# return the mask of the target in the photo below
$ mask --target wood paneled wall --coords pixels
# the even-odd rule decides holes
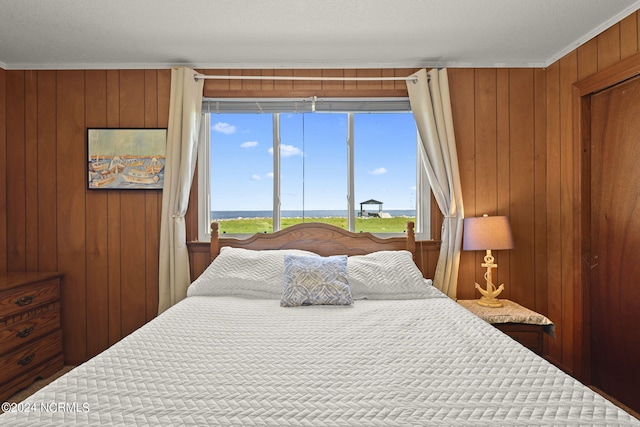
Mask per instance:
[[[450,69],[450,84],[466,215],[498,214],[510,217],[516,240],[516,250],[497,253],[498,265],[497,278],[506,284],[504,296],[543,313],[547,312],[546,227],[546,134],[545,71],[540,69]],[[307,97],[312,95],[327,96],[407,96],[405,81],[374,81],[346,82],[219,80],[207,80],[205,86],[205,97]],[[206,74],[229,75],[270,75],[357,76],[375,77],[384,76],[409,76],[415,69],[388,70],[202,70]],[[482,253],[469,252],[462,254],[458,298],[477,298],[474,282],[483,283]],[[420,266],[427,275],[433,276],[437,260],[434,245],[426,244],[417,245]],[[206,248],[197,249],[193,245],[192,267],[196,274],[202,271],[207,262]]]
[[[113,191],[87,190],[86,127],[167,127],[170,81],[170,70],[14,71],[0,70],[0,197],[0,231],[0,269],[12,271],[31,270],[57,270],[64,273],[62,292],[62,316],[65,358],[68,363],[79,363],[103,350],[154,317],[157,312],[158,288],[158,251],[161,193],[157,191]]]
[[[500,295],[543,313],[547,313],[546,224],[546,151],[545,72],[540,69],[450,69],[450,86],[465,214],[466,218],[484,215],[508,215],[516,243],[514,250],[494,252],[498,266],[494,274],[495,284],[505,283],[505,291]],[[484,252],[462,252],[458,284],[458,299],[477,299],[474,283],[484,284],[483,274],[487,270],[481,267]]]
[[[579,219],[581,215],[580,194],[580,141],[576,140],[579,124],[575,119],[576,105],[574,83],[616,64],[640,51],[640,14],[635,12],[546,68],[547,126],[547,255],[549,272],[548,289],[548,314],[557,324],[558,336],[556,340],[549,340],[549,357],[565,370],[580,376],[582,372],[581,359],[582,343],[580,337],[583,323],[582,300],[576,290],[581,284],[580,266],[581,248]]]
[[[86,127],[166,127],[168,118],[170,70],[0,71],[0,207],[0,270],[53,269],[63,271],[63,319],[66,361],[74,363],[86,360],[155,316],[157,307],[157,267],[161,194],[156,191],[87,191],[86,186]],[[504,296],[549,316],[557,325],[557,339],[549,341],[549,358],[569,372],[579,369],[580,350],[574,344],[581,320],[573,291],[580,277],[579,240],[575,219],[579,212],[579,172],[575,158],[581,154],[574,138],[576,130],[572,97],[573,83],[640,51],[639,13],[635,13],[545,69],[450,69],[451,93],[466,216],[508,215],[512,224],[516,249],[497,252],[496,282],[505,284]],[[222,81],[206,81],[205,96],[404,96],[404,82]],[[384,70],[204,70],[211,74],[246,74],[364,76],[407,76],[415,69]],[[458,297],[476,298],[473,282],[483,283],[482,253],[462,252]],[[436,268],[431,244],[420,244],[425,271]],[[202,267],[196,255],[191,265]]]
[[[110,345],[154,316],[157,303],[157,262],[160,197],[159,192],[87,191],[85,171],[85,127],[166,127],[168,111],[169,71],[113,70],[108,71],[7,71],[0,74],[6,89],[6,159],[0,161],[12,183],[0,185],[7,199],[7,216],[0,226],[0,233],[7,233],[6,248],[0,248],[0,262],[10,270],[37,268],[65,271],[63,299],[66,359],[71,362],[82,361]],[[516,250],[499,253],[497,278],[506,284],[506,296],[532,308],[546,313],[545,222],[544,174],[545,165],[544,100],[545,76],[543,70],[493,69],[452,69],[450,78],[456,132],[467,215],[509,214],[516,238]],[[205,96],[404,96],[406,92],[405,82],[306,82],[206,81]],[[460,298],[476,298],[473,282],[482,282],[481,253],[463,253],[459,290]],[[253,73],[378,76],[408,76],[414,69],[393,70],[327,70],[229,71],[244,74]],[[438,258],[433,244],[418,244],[420,266],[431,276]],[[195,252],[191,263],[199,271],[204,262]],[[31,167],[32,152],[37,152],[37,174]],[[206,73],[225,73],[222,69]]]

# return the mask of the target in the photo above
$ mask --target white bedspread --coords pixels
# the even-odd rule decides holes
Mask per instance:
[[[567,425],[640,426],[638,421],[447,298],[421,300],[357,301],[353,307],[313,307],[281,308],[277,300],[254,300],[229,297],[189,297],[106,351],[50,384],[27,400],[28,411],[0,415],[0,426],[50,426],[73,425],[163,426],[176,425],[300,426],[485,425]],[[63,410],[52,410],[53,405],[66,404]]]

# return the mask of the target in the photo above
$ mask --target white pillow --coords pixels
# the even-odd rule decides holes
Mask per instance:
[[[347,260],[348,281],[354,299],[411,299],[434,298],[431,282],[425,279],[413,260],[411,252],[402,250],[400,251],[380,251],[365,255],[351,256]]]
[[[284,254],[319,256],[315,253],[301,250],[252,250],[228,247],[221,247],[220,253],[203,273],[188,287],[187,296],[205,295],[216,296],[238,296],[269,299],[280,299],[283,291],[284,275]]]

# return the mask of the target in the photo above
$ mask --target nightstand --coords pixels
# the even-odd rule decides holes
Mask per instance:
[[[546,317],[536,312],[526,308],[510,300],[501,299],[503,307],[495,308],[485,307],[478,304],[476,300],[458,300],[459,304],[478,316],[537,354],[541,356],[544,352],[543,343],[543,332],[547,332],[550,336],[555,337],[554,332],[555,327],[552,321]]]
[[[60,319],[60,285],[62,274],[55,272],[0,272],[0,403],[17,391],[31,384],[35,379],[52,375],[63,367],[63,358],[62,335]]]

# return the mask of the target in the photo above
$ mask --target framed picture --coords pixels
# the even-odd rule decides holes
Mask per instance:
[[[164,173],[167,129],[130,129],[90,128],[87,131],[88,173],[88,189],[163,189]]]

